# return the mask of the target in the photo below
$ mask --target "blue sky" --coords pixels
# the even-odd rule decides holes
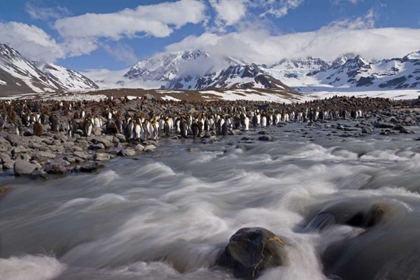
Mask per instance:
[[[377,56],[399,56],[412,51],[420,50],[420,0],[235,0],[181,0],[177,1],[129,0],[0,0],[0,42],[11,45],[30,59],[52,61],[76,70],[97,69],[104,68],[114,70],[130,67],[138,60],[145,59],[156,53],[168,51],[176,51],[188,48],[203,48],[213,52],[239,56],[246,60],[265,62],[292,56],[315,56],[331,59],[341,53],[350,52],[360,53],[370,58]]]

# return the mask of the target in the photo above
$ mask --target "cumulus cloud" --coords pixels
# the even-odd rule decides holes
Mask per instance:
[[[160,38],[169,36],[173,31],[189,23],[197,24],[205,19],[205,4],[197,0],[182,0],[175,2],[167,2],[154,5],[147,5],[139,6],[135,9],[126,9],[115,13],[101,14],[96,14],[90,13],[78,16],[60,19],[55,22],[54,26],[63,38],[85,38],[90,37],[99,38],[103,37],[118,40],[123,37],[134,37],[140,34]]]
[[[25,9],[32,19],[48,20],[49,19],[56,19],[64,17],[71,15],[71,12],[67,8],[59,6],[54,8],[48,7],[37,7],[34,3],[28,2],[25,5]]]
[[[209,0],[211,7],[215,10],[217,15],[216,24],[220,25],[224,24],[228,26],[236,24],[239,21],[246,15],[248,1],[240,0]]]
[[[304,58],[309,56],[318,57],[327,60],[332,60],[345,53],[357,53],[368,59],[379,59],[397,57],[401,57],[411,52],[420,50],[420,30],[407,28],[371,28],[363,29],[354,27],[359,25],[348,22],[347,28],[339,24],[334,24],[312,32],[305,32],[281,35],[273,35],[266,31],[252,31],[234,32],[227,34],[217,34],[205,33],[199,36],[190,36],[179,42],[166,47],[166,51],[176,51],[194,48],[206,51],[213,55],[227,55],[240,58],[248,62],[263,63],[269,64],[277,62],[284,58]]]
[[[5,43],[18,50],[23,55],[33,60],[51,62],[55,61],[56,59],[65,57],[65,53],[62,48],[53,38],[40,28],[35,26],[17,22],[10,22],[6,23],[0,23],[0,39],[2,43]]]

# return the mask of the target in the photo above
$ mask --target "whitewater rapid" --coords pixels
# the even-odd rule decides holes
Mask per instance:
[[[363,229],[346,225],[336,225],[324,231],[306,231],[308,224],[320,210],[333,203],[346,203],[363,207],[378,203],[390,204],[393,210],[386,225],[365,235],[367,244],[381,244],[380,238],[384,232],[393,234],[407,227],[409,220],[416,233],[420,222],[412,223],[413,217],[417,217],[420,210],[419,182],[420,178],[420,145],[410,136],[372,136],[356,138],[344,138],[320,129],[309,130],[307,137],[302,137],[303,124],[294,124],[283,128],[266,131],[277,139],[273,142],[257,142],[257,131],[250,131],[242,135],[230,136],[212,144],[203,144],[189,140],[163,140],[156,153],[112,160],[99,174],[78,174],[46,181],[33,181],[13,178],[7,174],[0,175],[0,183],[13,185],[13,191],[0,200],[0,236],[1,240],[0,279],[16,280],[93,279],[231,279],[230,274],[214,267],[214,263],[232,235],[239,229],[245,227],[264,227],[282,237],[287,244],[288,265],[266,272],[260,279],[282,279],[319,280],[326,279],[320,255],[334,242],[353,238],[363,233]],[[363,249],[354,245],[342,261],[351,264],[355,254]],[[189,152],[188,147],[197,147],[199,151]],[[389,247],[390,255],[396,247]],[[241,140],[245,135],[252,140]]]

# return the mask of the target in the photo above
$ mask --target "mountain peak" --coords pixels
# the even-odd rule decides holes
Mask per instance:
[[[405,61],[410,60],[420,60],[420,51],[416,51],[418,52],[414,52],[410,53],[403,57],[404,62]]]
[[[79,73],[61,66],[31,61],[22,56],[18,51],[4,44],[0,44],[0,72],[2,79],[0,82],[0,92],[8,94],[44,92],[53,92],[62,91],[70,89],[86,89],[99,88],[91,80]]]

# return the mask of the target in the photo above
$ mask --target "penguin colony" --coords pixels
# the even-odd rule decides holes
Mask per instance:
[[[170,101],[142,98],[130,100],[126,97],[116,98],[111,97],[98,101],[71,101],[21,100],[6,100],[0,101],[0,130],[6,129],[20,135],[23,130],[32,131],[32,135],[41,136],[47,131],[52,132],[65,132],[69,138],[77,134],[88,137],[94,134],[123,134],[128,141],[139,141],[156,140],[160,137],[170,137],[195,138],[202,137],[211,133],[218,135],[229,135],[233,129],[247,131],[253,128],[275,126],[281,123],[296,122],[320,122],[334,120],[363,118],[377,112],[391,109],[392,103],[390,99],[375,98],[334,97],[327,99],[295,104],[274,103],[253,101],[220,101],[202,102]]]

